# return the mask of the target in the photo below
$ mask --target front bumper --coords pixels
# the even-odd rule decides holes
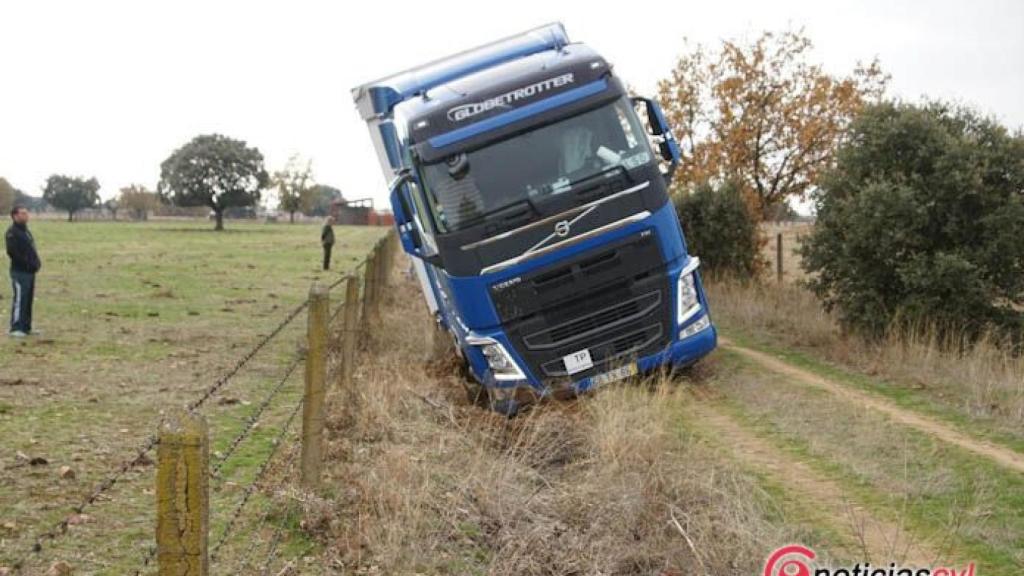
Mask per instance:
[[[717,331],[714,325],[709,323],[708,327],[682,340],[675,340],[665,350],[635,359],[639,374],[648,374],[665,367],[683,368],[693,364],[711,352],[717,345]],[[513,399],[521,389],[528,389],[533,397],[540,398],[568,390],[575,393],[585,392],[596,387],[593,380],[600,375],[587,377],[560,385],[550,386],[528,379],[516,381],[497,381],[488,369],[483,384],[492,390],[492,394],[498,399]],[[697,322],[705,314],[701,314],[692,321]]]

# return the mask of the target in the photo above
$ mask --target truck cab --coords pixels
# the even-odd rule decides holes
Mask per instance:
[[[656,101],[632,96],[609,63],[587,45],[570,42],[562,24],[552,24],[355,88],[352,96],[368,127],[383,170],[403,248],[411,257],[428,307],[439,329],[449,333],[475,382],[496,410],[513,414],[525,400],[565,391],[576,393],[641,372],[693,364],[716,346],[716,335],[701,281],[698,257],[689,254],[668,190],[680,150]]]

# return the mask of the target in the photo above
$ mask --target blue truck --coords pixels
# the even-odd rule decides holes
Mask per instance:
[[[632,96],[604,58],[583,43],[571,43],[563,26],[556,22],[354,88],[351,95],[367,126],[389,188],[390,201],[403,249],[412,259],[429,310],[441,331],[448,333],[470,373],[466,389],[501,413],[514,414],[523,404],[542,396],[577,393],[639,373],[691,365],[714,349],[717,338],[700,277],[698,257],[690,255],[667,188],[681,154],[659,105],[651,99]]]

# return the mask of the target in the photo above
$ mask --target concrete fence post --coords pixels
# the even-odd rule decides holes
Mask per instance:
[[[387,256],[387,268],[389,276],[393,273],[396,253],[396,244],[395,246],[396,233],[393,227],[386,238],[385,245],[385,249]]]
[[[366,263],[364,270],[364,281],[362,319],[363,328],[368,330],[372,321],[373,307],[373,301],[375,289],[376,278],[376,268],[375,255],[372,250],[367,256]]]
[[[348,277],[346,284],[345,305],[343,320],[342,359],[341,378],[340,382],[343,387],[347,388],[351,386],[355,363],[357,336],[357,332],[359,328],[359,278],[353,275]]]
[[[378,251],[382,265],[380,267],[381,288],[386,289],[390,282],[389,271],[390,254],[388,252],[388,241],[386,236],[378,242]]]
[[[375,311],[379,317],[381,301],[383,298],[384,292],[388,284],[388,260],[386,252],[384,239],[382,238],[377,244],[375,249],[377,262],[377,275],[378,281],[376,286],[375,305]]]
[[[209,527],[209,442],[207,425],[202,416],[182,413],[162,423],[159,430],[159,443],[157,451],[158,466],[156,478],[157,520],[156,535],[158,572],[159,576],[207,576],[209,572],[208,539]]]
[[[303,487],[307,489],[316,489],[319,485],[322,462],[322,444],[324,421],[324,406],[326,371],[326,360],[329,314],[329,294],[326,288],[314,282],[309,295],[307,342],[307,352],[305,364],[305,389],[303,405],[301,460],[301,479]]]
[[[783,237],[782,233],[778,233],[776,237],[776,262],[777,282],[781,284],[783,281],[784,270],[783,255]]]

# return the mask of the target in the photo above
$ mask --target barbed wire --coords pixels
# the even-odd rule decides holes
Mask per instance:
[[[203,392],[201,396],[186,405],[186,410],[193,414],[200,408],[246,366],[251,360],[289,325],[310,304],[308,299],[300,303],[266,335],[262,338],[225,373]],[[137,466],[159,443],[158,435],[150,434],[137,450],[133,458],[123,461],[117,471],[103,481],[85,498],[70,510],[76,514],[83,514],[85,509],[97,502],[101,496],[114,487],[126,474]],[[288,368],[284,377],[249,418],[243,431],[233,439],[224,456],[215,463],[212,475],[217,475],[225,463],[251,433],[262,414],[280,391],[301,361],[298,357]],[[268,457],[261,466],[253,482],[248,488],[220,540],[214,549],[214,555],[230,534],[238,515],[249,499],[266,470],[302,405],[301,399],[291,414]],[[37,535],[30,550],[11,566],[15,574],[19,573],[32,556],[42,552],[45,540],[54,540],[68,532],[69,517],[65,517],[49,529]],[[156,553],[155,545],[147,553],[137,574],[151,563]],[[354,276],[358,278],[358,274],[346,274],[328,286],[330,291]],[[368,259],[364,258],[353,267],[353,272],[357,272],[366,266]],[[341,303],[331,317],[332,322],[347,304]],[[364,299],[361,295],[357,303],[361,304]]]
[[[230,443],[220,457],[216,459],[209,474],[216,477],[225,464],[245,439],[251,434],[260,418],[273,400],[282,390],[303,359],[301,355],[296,357],[286,370],[284,375],[267,396],[247,419],[245,425],[241,431]]]
[[[101,496],[112,488],[125,474],[136,466],[158,443],[158,437],[154,434],[149,436],[136,452],[134,458],[122,462],[117,472],[103,481],[86,497],[77,505],[70,508],[74,514],[83,514],[84,510],[98,500]],[[36,535],[31,549],[17,561],[13,563],[12,569],[16,574],[20,571],[33,555],[39,554],[43,549],[43,542],[47,540],[54,540],[68,531],[70,517],[66,516],[47,531]]]
[[[299,400],[275,441],[271,451],[258,470],[252,481],[247,487],[240,501],[231,515],[220,538],[213,548],[210,555],[211,561],[215,561],[220,549],[230,536],[242,511],[256,489],[269,468],[270,463],[280,447],[284,443],[284,439],[305,401]]]
[[[146,555],[144,556],[140,566],[133,572],[133,576],[139,576],[145,571],[156,556],[158,549],[156,545],[151,545],[148,549]]]
[[[272,563],[276,558],[276,553],[281,537],[283,534],[283,530],[279,525],[273,533],[268,550],[267,556],[260,570],[261,576],[268,574]]]
[[[245,574],[247,569],[251,567],[254,559],[253,554],[261,542],[258,538],[254,538],[240,559],[245,561],[232,572],[236,574]],[[287,473],[291,468],[299,452],[297,445],[292,448],[291,452],[284,465],[281,469],[284,473],[275,488],[275,490],[282,487],[287,476]],[[258,532],[266,525],[269,518],[274,509],[273,502],[266,509],[257,523],[254,531]],[[282,529],[280,526],[275,526],[275,534],[279,534]]]
[[[188,405],[187,410],[192,413],[199,408],[227,383],[233,377],[261,350],[289,324],[310,304],[307,298],[286,316],[269,334],[264,337],[245,355],[237,362],[234,367],[222,376],[212,385],[205,390],[202,396]]]

